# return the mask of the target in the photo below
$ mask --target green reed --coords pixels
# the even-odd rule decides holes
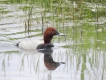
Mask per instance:
[[[60,38],[54,37],[55,39],[52,41],[56,40],[64,42],[66,42],[66,45],[62,46],[69,49],[71,49],[71,51],[68,50],[65,52],[67,57],[70,57],[70,61],[76,57],[77,58],[76,61],[77,66],[76,67],[79,72],[79,69],[78,69],[81,65],[81,80],[85,80],[84,75],[85,71],[87,71],[86,63],[87,58],[91,66],[92,70],[93,70],[95,67],[97,71],[99,66],[100,68],[100,63],[103,63],[103,66],[101,69],[103,68],[103,72],[101,72],[104,76],[105,72],[105,69],[106,63],[105,59],[106,55],[105,56],[106,48],[106,29],[105,31],[106,22],[104,23],[100,23],[104,20],[100,19],[106,16],[105,0],[82,0],[73,0],[69,1],[59,0],[31,0],[26,2],[25,0],[10,0],[11,3],[22,3],[27,2],[25,3],[30,5],[24,7],[19,9],[25,10],[25,22],[24,21],[25,27],[25,32],[29,34],[30,34],[33,20],[40,21],[41,21],[41,26],[37,26],[42,28],[42,34],[43,32],[45,27],[49,26],[47,25],[45,26],[46,22],[47,24],[49,23],[55,27],[61,32],[65,33],[67,35],[64,37],[58,37]],[[40,18],[32,19],[32,15],[37,15],[35,14],[37,13],[33,14],[35,6],[36,3],[37,7],[44,8],[44,10],[38,13],[42,15],[41,16]],[[37,71],[39,60],[37,60],[36,64],[35,71]],[[63,52],[61,51],[57,53],[59,54]],[[101,54],[104,57],[100,58]],[[67,63],[68,62],[68,58],[66,58]],[[103,59],[103,62],[101,62],[99,61]],[[46,15],[49,13],[51,16]],[[89,4],[85,3],[87,2],[91,3]],[[62,56],[64,57],[62,53],[60,56]],[[26,12],[26,11],[28,11],[28,15]],[[60,59],[59,57],[58,55],[58,59]],[[33,59],[33,58],[34,57],[30,58]],[[3,66],[5,66],[4,63]],[[22,66],[24,66],[23,63]],[[23,60],[22,61],[24,64]],[[68,65],[70,64],[65,64]],[[101,8],[100,6],[101,4]],[[36,61],[35,59],[34,61]],[[95,72],[94,70],[93,72]],[[98,23],[95,23],[96,22]],[[71,67],[71,64],[70,65]]]
[[[91,37],[96,37],[96,34],[99,38],[100,36],[98,35],[101,35],[103,37],[105,33],[104,26],[106,24],[96,24],[95,22],[100,22],[101,17],[105,17],[106,15],[105,0],[78,0],[80,1],[76,0],[27,0],[29,1],[23,0],[8,0],[9,3],[22,3],[29,4],[29,6],[22,8],[26,11],[24,12],[28,11],[28,14],[26,14],[25,23],[24,21],[25,27],[25,32],[29,34],[32,30],[31,29],[32,23],[35,19],[37,23],[38,22],[41,21],[41,26],[39,26],[42,30],[42,35],[46,26],[47,28],[49,25],[47,24],[49,24],[55,27],[61,32],[65,33],[66,35],[63,39],[60,37],[59,36],[58,41],[64,40],[65,37],[65,41],[70,40],[74,40],[76,45],[78,45],[80,41],[81,45],[82,44],[84,43],[86,47],[90,46],[91,45],[86,45],[86,43],[90,44],[91,43],[90,40]],[[32,19],[32,15],[35,15],[36,17],[36,12],[34,8],[36,8],[36,6],[40,8],[43,8],[44,10],[38,13],[41,15],[41,18]],[[104,39],[106,38],[101,38],[102,41],[106,40]],[[67,46],[63,46],[65,47],[70,46],[72,45],[68,44]],[[98,30],[102,30],[102,32],[98,32]],[[32,13],[35,12],[35,14]],[[94,22],[94,24],[90,24],[93,23]],[[100,26],[102,25],[102,27]],[[92,46],[94,46],[93,44]],[[51,15],[48,15],[49,14]]]

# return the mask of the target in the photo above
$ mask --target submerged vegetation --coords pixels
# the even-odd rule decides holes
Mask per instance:
[[[63,39],[63,42],[65,39],[65,42],[70,41],[76,44],[73,45],[83,45],[84,48],[93,47],[95,47],[96,44],[104,45],[106,40],[103,36],[105,36],[106,30],[105,32],[106,21],[105,16],[106,18],[106,1],[104,0],[78,0],[80,1],[74,0],[6,0],[2,1],[2,3],[11,4],[25,4],[24,6],[20,6],[19,9],[23,10],[25,14],[24,24],[25,26],[25,32],[28,33],[29,36],[31,32],[35,30],[32,30],[32,26],[34,26],[33,22],[34,24],[35,20],[37,24],[39,24],[41,25],[35,28],[42,29],[42,34],[45,28],[46,27],[51,26],[51,25],[55,27],[61,32],[65,33],[67,35],[63,38],[58,38],[58,41],[60,41]],[[10,11],[3,11],[3,9],[0,9],[0,13],[5,14],[9,12]],[[65,46],[63,47],[71,47],[70,42],[65,44],[69,44]],[[36,15],[39,14],[39,16]]]
[[[25,28],[25,32],[29,34],[30,34],[31,30],[32,32],[31,26],[33,26],[32,22],[33,23],[35,21],[39,24],[41,24],[42,28],[41,28],[43,33],[44,26],[45,27],[46,27],[50,25],[55,26],[56,26],[58,30],[68,35],[64,38],[67,38],[64,40],[71,40],[75,39],[78,40],[78,43],[75,44],[83,44],[87,45],[83,47],[91,46],[89,44],[96,43],[90,39],[95,38],[96,38],[96,36],[100,37],[100,41],[105,42],[105,38],[102,37],[105,36],[105,32],[106,20],[103,19],[106,17],[106,11],[105,0],[104,1],[98,0],[93,1],[93,0],[83,0],[78,1],[74,0],[68,1],[70,0],[28,0],[30,1],[22,0],[6,0],[5,3],[21,3],[19,4],[23,3],[27,5],[19,7],[19,9],[22,9],[25,13],[26,19],[24,20]],[[41,11],[37,11],[36,8],[38,7],[43,9]],[[3,15],[4,12],[8,13],[8,11],[4,11],[1,9]],[[36,16],[37,13],[41,15],[41,17]],[[92,39],[94,40],[96,39]],[[92,43],[90,42],[92,41]],[[34,16],[36,17],[33,17]],[[82,42],[79,42],[80,41]]]

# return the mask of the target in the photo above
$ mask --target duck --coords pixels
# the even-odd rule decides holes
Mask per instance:
[[[22,49],[30,50],[35,49],[50,49],[55,46],[51,43],[53,36],[57,35],[60,36],[65,36],[65,34],[60,33],[53,27],[47,27],[43,35],[43,41],[39,40],[24,40],[17,43],[16,46]]]

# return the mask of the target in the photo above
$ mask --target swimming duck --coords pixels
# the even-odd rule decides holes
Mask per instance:
[[[36,40],[29,40],[18,42],[17,45],[19,48],[26,49],[48,49],[49,47],[49,49],[55,46],[51,43],[53,36],[57,35],[62,36],[64,36],[64,34],[59,33],[56,29],[52,27],[48,27],[45,31],[43,35],[43,40],[45,41],[42,41],[38,40],[40,41]]]

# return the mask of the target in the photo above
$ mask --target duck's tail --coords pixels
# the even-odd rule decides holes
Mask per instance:
[[[19,47],[19,43],[20,43],[19,41],[16,45],[15,43],[15,46]]]

